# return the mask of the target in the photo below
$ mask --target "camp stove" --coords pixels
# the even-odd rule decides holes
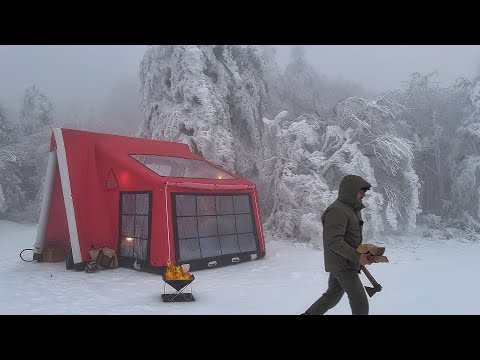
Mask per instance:
[[[191,288],[191,284],[195,278],[192,274],[190,279],[167,279],[163,274],[164,286],[164,293],[162,294],[162,298],[164,302],[186,302],[195,301],[192,292]],[[166,293],[166,284],[167,284],[176,291],[172,293]],[[186,292],[189,288],[191,292]]]

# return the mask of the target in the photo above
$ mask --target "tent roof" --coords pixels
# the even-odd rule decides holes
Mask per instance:
[[[64,128],[61,128],[63,138],[67,154],[71,154],[75,158],[80,155],[100,153],[111,160],[116,163],[120,163],[131,171],[151,181],[159,183],[170,182],[180,183],[217,184],[231,185],[236,184],[242,184],[256,187],[253,183],[213,163],[198,155],[191,152],[187,144],[117,135]],[[160,176],[131,157],[130,154],[160,155],[167,156],[204,161],[236,178],[234,179],[222,179],[188,178]],[[52,144],[55,144],[55,139],[52,134]]]

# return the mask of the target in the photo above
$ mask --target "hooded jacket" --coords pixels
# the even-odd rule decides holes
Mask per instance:
[[[340,183],[338,197],[331,205],[329,205],[322,215],[324,258],[325,271],[329,272],[334,271],[354,270],[359,271],[360,267],[359,260],[360,254],[356,252],[357,247],[362,243],[362,229],[363,223],[361,215],[361,210],[365,207],[361,201],[357,200],[356,195],[362,188],[371,188],[370,184],[360,176],[352,175],[346,175]]]

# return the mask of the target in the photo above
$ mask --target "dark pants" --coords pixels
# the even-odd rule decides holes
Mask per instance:
[[[369,311],[369,305],[367,295],[359,276],[358,272],[353,270],[346,271],[330,272],[328,283],[328,288],[324,294],[305,311],[304,315],[322,315],[338,304],[345,293],[347,294],[352,312],[352,315],[368,315]]]

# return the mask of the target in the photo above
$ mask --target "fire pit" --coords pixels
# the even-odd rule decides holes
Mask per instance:
[[[195,300],[191,291],[191,284],[195,277],[187,271],[186,271],[179,266],[171,265],[169,264],[165,273],[163,276],[164,284],[164,293],[162,294],[162,298],[164,302],[186,302],[195,301]],[[166,293],[165,284],[167,284],[176,291],[172,293]],[[190,284],[190,292],[185,291]]]

